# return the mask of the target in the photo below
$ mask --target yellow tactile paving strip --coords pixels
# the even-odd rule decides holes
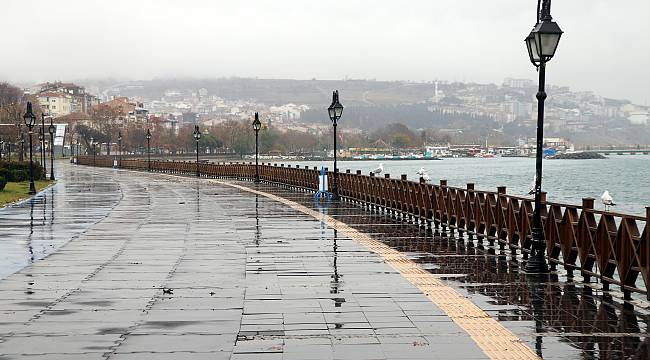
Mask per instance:
[[[434,304],[440,308],[460,327],[465,330],[488,357],[492,359],[541,359],[533,351],[511,332],[500,324],[481,309],[452,288],[448,286],[401,253],[378,241],[329,216],[313,210],[290,200],[275,195],[236,184],[215,180],[210,180],[216,183],[237,188],[241,190],[261,195],[289,206],[318,220],[326,221],[328,226],[341,232],[363,245],[380,256],[405,278],[422,291]]]

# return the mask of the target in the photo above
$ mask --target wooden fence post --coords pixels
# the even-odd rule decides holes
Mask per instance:
[[[646,236],[646,245],[645,247],[647,251],[646,252],[646,264],[647,270],[650,270],[650,206],[649,206],[647,207],[646,208],[646,222],[645,226]],[[647,288],[649,284],[645,284],[646,286],[646,291],[647,299],[650,300],[650,289]]]

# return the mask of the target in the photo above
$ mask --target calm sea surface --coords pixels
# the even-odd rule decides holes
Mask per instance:
[[[549,201],[579,205],[584,197],[596,197],[596,208],[604,209],[599,197],[607,189],[618,205],[611,210],[618,212],[645,216],[645,207],[650,205],[650,155],[612,155],[606,159],[598,160],[543,160],[543,190],[547,192]],[[533,158],[446,158],[439,161],[382,161],[385,173],[389,173],[393,177],[398,177],[402,174],[407,174],[408,178],[414,180],[418,179],[417,170],[422,167],[427,170],[433,183],[438,183],[440,179],[447,179],[449,186],[464,187],[469,182],[475,183],[476,189],[496,191],[497,186],[506,186],[508,194],[524,196],[528,191],[534,179],[535,162]],[[379,166],[380,161],[340,161],[339,168],[342,173],[348,168],[353,172],[360,169],[365,174]],[[320,167],[321,162],[284,162],[293,165],[298,164]],[[330,160],[324,164],[332,170],[333,166]]]

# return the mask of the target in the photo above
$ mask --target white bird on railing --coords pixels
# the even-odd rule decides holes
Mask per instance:
[[[417,171],[417,175],[422,176],[428,173],[427,172],[423,167],[422,167]]]
[[[383,163],[380,163],[378,168],[375,169],[371,171],[371,174],[376,175],[378,175],[382,173],[384,169],[383,167]]]
[[[611,206],[616,206],[616,205],[612,197],[606,189],[603,194],[601,196],[601,200],[604,205],[605,205],[605,209],[606,211],[610,209],[608,208]]]
[[[430,177],[425,171],[425,173],[421,175],[421,177],[425,182],[429,182],[430,181]]]
[[[533,181],[530,188],[528,193],[527,194],[527,195],[531,195],[535,194],[535,181]]]
[[[534,195],[535,193],[536,184],[536,180],[537,176],[535,176],[532,182],[528,193],[526,194],[529,195]],[[542,178],[543,179],[544,179],[543,175]]]

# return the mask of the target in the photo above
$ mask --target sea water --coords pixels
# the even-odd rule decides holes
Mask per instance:
[[[624,213],[645,216],[646,206],[650,206],[650,155],[612,155],[605,159],[575,160],[544,160],[542,188],[547,194],[548,201],[562,203],[580,205],[582,198],[591,197],[595,198],[595,208],[605,210],[599,198],[605,190],[609,191],[617,205],[609,210]],[[446,158],[442,160],[349,161],[339,161],[339,172],[360,170],[366,175],[382,163],[384,168],[382,176],[387,173],[394,179],[405,173],[409,180],[418,181],[419,177],[416,173],[420,168],[424,168],[430,176],[432,183],[438,184],[440,179],[448,179],[448,186],[465,187],[467,183],[474,183],[477,190],[496,191],[497,186],[506,186],[508,195],[526,196],[531,188],[535,174],[535,158],[519,158],[498,157],[494,158]],[[322,163],[331,170],[333,167],[332,160],[321,162],[284,161],[285,164],[320,167]]]

